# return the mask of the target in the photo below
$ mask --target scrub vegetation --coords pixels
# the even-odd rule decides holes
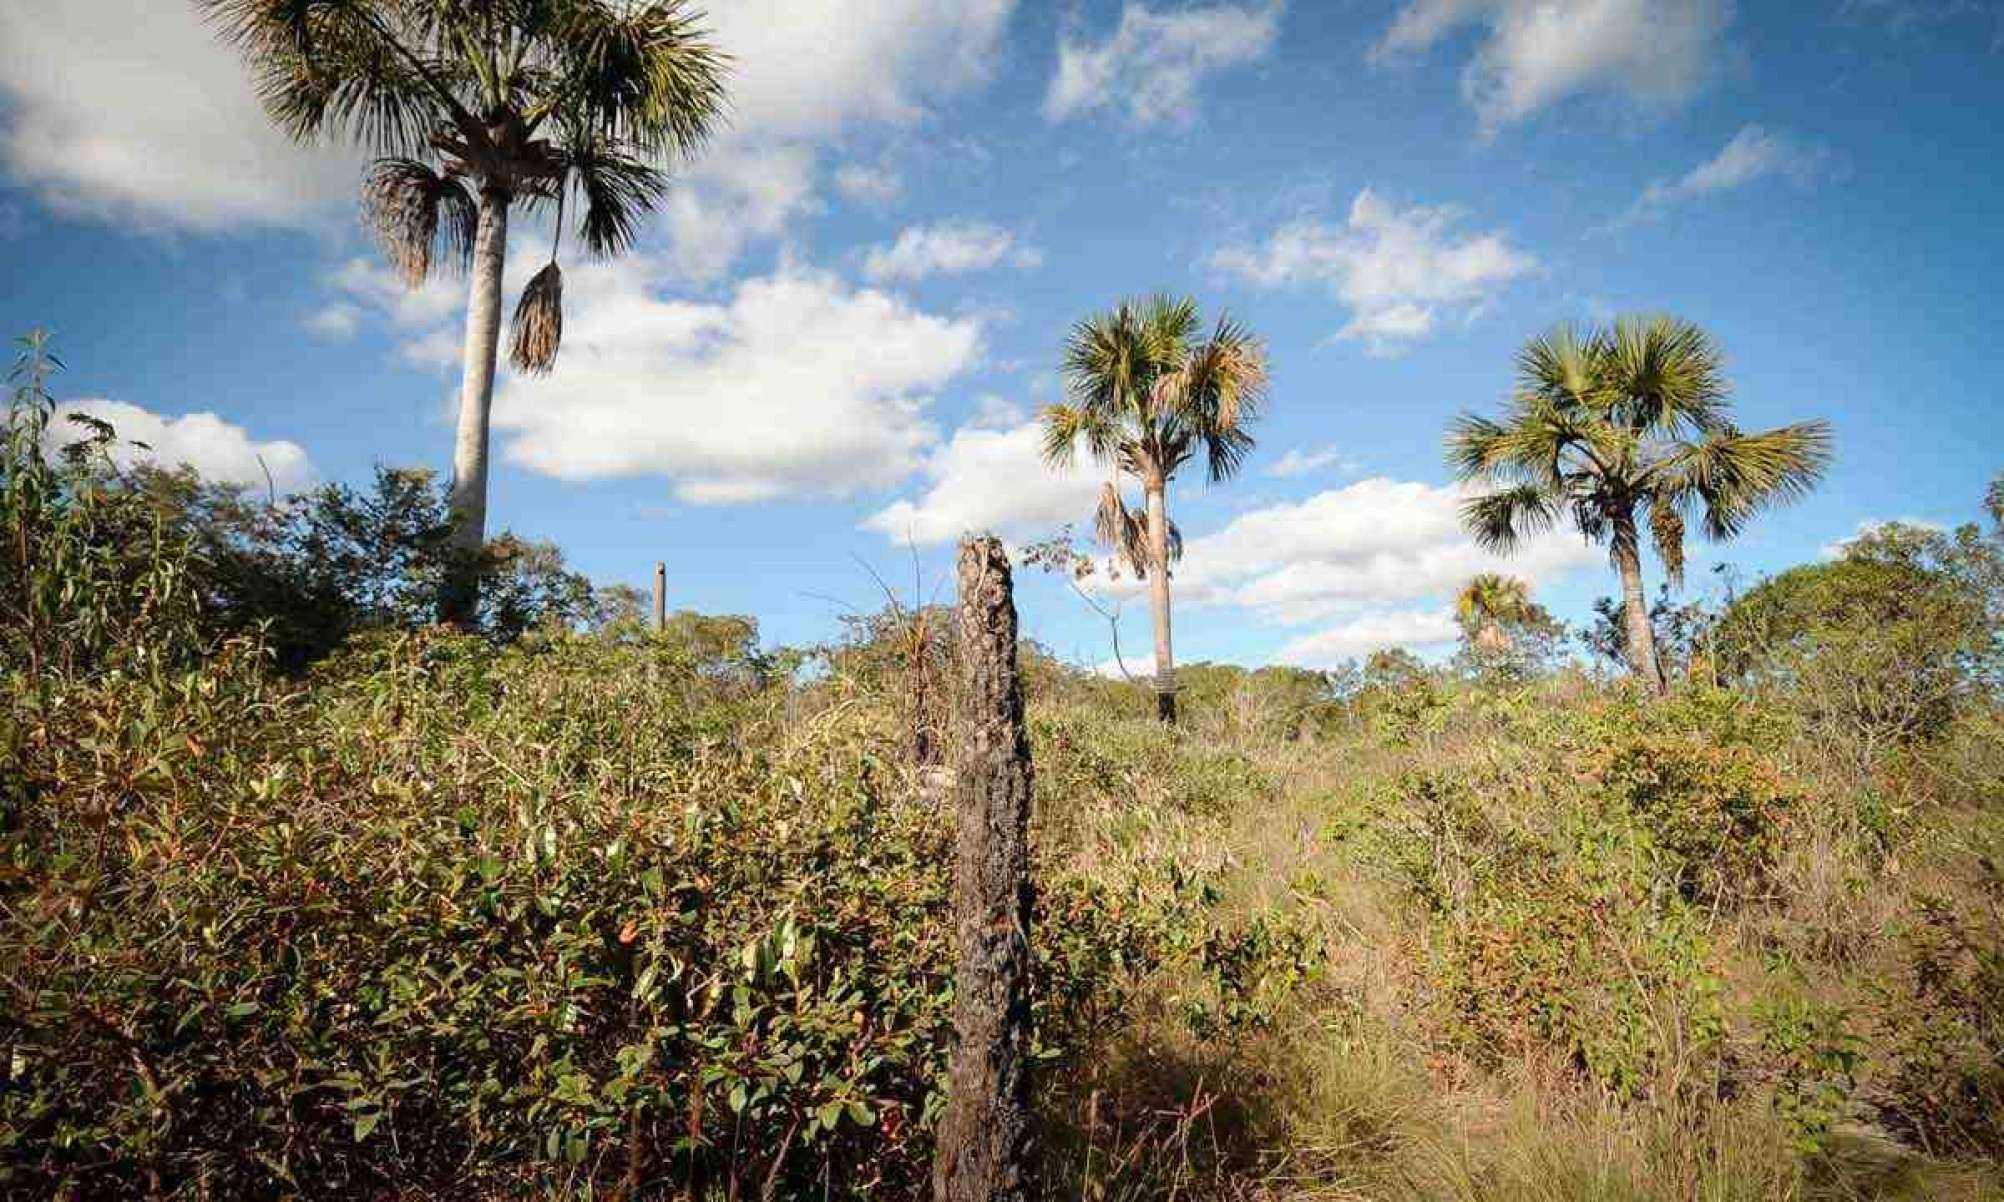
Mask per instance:
[[[49,348],[31,339],[16,372],[0,496],[0,1193],[17,1198],[905,1198],[927,1194],[951,1048],[953,811],[926,782],[953,750],[954,648],[936,611],[874,614],[825,647],[767,647],[750,618],[681,614],[654,630],[627,593],[594,589],[547,547],[492,541],[474,622],[428,624],[451,551],[447,499],[410,472],[274,503],[157,471],[114,468],[108,428],[52,453]],[[2004,719],[1999,699],[2004,539],[1993,516],[1951,532],[1889,526],[1820,561],[1657,618],[1652,654],[1665,692],[1567,652],[1568,633],[1516,581],[1471,581],[1452,664],[1387,651],[1340,672],[1183,665],[1178,726],[1161,723],[1153,683],[1102,680],[1020,647],[1036,785],[1032,818],[1033,1171],[1043,1197],[1094,1199],[1974,1199],[1998,1196],[2004,1133]]]

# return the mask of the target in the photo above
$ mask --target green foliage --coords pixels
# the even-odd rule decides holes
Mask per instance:
[[[1795,1135],[1797,1148],[1810,1155],[1826,1151],[1834,1126],[1844,1117],[1864,1055],[1864,1040],[1850,1028],[1847,1015],[1840,1009],[1823,1006],[1799,997],[1784,997],[1756,1008],[1755,1020],[1760,1028],[1763,1050],[1782,1061],[1782,1083],[1775,1102]]]
[[[185,666],[200,649],[198,593],[183,532],[163,521],[118,482],[106,453],[115,436],[108,425],[85,419],[86,434],[51,460],[56,404],[49,386],[62,364],[39,331],[22,339],[9,379],[13,389],[7,409],[4,447],[0,447],[0,568],[0,664],[24,670],[37,688],[52,678],[112,672],[158,673]]]
[[[294,692],[265,674],[252,644],[165,679],[107,678],[20,713],[5,846],[11,1066],[0,1099],[0,1167],[11,1191],[348,1196],[387,1178],[417,1188],[550,1189],[699,1179],[855,1196],[914,1193],[923,1181],[950,1025],[950,815],[902,787],[884,709],[837,708],[789,729],[787,685],[761,690],[731,667],[750,634],[743,626],[689,618],[685,638],[569,637],[503,651],[469,636],[383,635],[351,643]],[[1153,854],[1082,876],[1062,850],[1089,829],[1061,822],[1090,773],[1046,739],[1037,953],[1040,1052],[1054,1090],[1144,982],[1167,973],[1187,983],[1179,1020],[1215,1034],[1261,1024],[1305,970],[1306,944],[1273,916],[1228,920],[1213,876]],[[1249,769],[1183,755],[1149,724],[1132,724],[1201,810],[1244,799]]]
[[[1875,766],[1886,753],[1941,739],[1976,700],[1993,695],[2004,680],[2004,647],[1996,634],[2004,606],[2004,544],[1970,526],[1951,534],[1892,524],[1853,541],[1839,560],[1793,568],[1757,585],[1733,602],[1718,620],[1714,641],[1722,679],[1785,699],[1801,711],[1813,730],[1864,767]]]
[[[1939,1152],[2004,1157],[2004,878],[1995,859],[1985,856],[1979,861],[1980,891],[1966,901],[1929,892],[1916,899],[1914,919],[1903,932],[1904,965],[1890,1002],[1893,1069],[1885,1084],[1892,1096],[1889,1117],[1922,1147]]]
[[[1354,845],[1390,866],[1430,914],[1426,935],[1436,1012],[1456,1047],[1485,1061],[1537,1053],[1555,1054],[1618,1093],[1640,1094],[1699,1062],[1716,1064],[1726,1019],[1719,994],[1723,968],[1707,930],[1712,908],[1757,901],[1779,860],[1792,789],[1753,748],[1719,741],[1719,729],[1677,730],[1688,714],[1630,705],[1522,723],[1516,746],[1445,771],[1418,771],[1396,780],[1375,802],[1372,819]]]
[[[282,669],[297,673],[362,631],[416,628],[431,622],[440,588],[454,560],[444,493],[428,470],[378,467],[367,492],[335,483],[283,499],[254,499],[238,487],[202,481],[186,469],[169,473],[142,466],[107,481],[107,487],[138,494],[164,529],[174,531],[188,547],[205,628],[222,636],[260,631]],[[511,642],[533,631],[570,627],[593,617],[598,607],[589,580],[566,569],[558,549],[504,533],[488,542],[474,568],[484,586],[471,628],[498,642]]]

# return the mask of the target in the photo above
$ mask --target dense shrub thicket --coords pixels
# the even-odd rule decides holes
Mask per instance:
[[[648,632],[625,597],[587,593],[550,558],[472,634],[425,626],[427,486],[390,472],[373,498],[336,492],[259,514],[187,480],[114,472],[99,439],[51,459],[46,392],[32,364],[0,467],[0,672],[0,1195],[25,1198],[912,1197],[923,1195],[949,1031],[948,824],[924,767],[951,752],[952,654],[935,611],[889,609],[818,650],[762,649],[750,620],[686,614]],[[1159,726],[1147,685],[1091,678],[1024,650],[1037,775],[1035,973],[1040,1175],[1054,1198],[1702,1199],[1994,1198],[2004,1139],[2004,725],[1998,706],[1998,536],[1974,529],[1883,532],[1839,560],[1757,585],[1668,644],[1678,688],[1660,703],[1537,653],[1469,655],[1444,668],[1388,653],[1344,673],[1189,668],[1181,732]],[[1905,700],[1869,690],[1892,654],[1915,684]]]

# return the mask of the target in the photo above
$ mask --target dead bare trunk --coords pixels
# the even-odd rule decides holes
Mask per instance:
[[[1639,543],[1632,517],[1616,517],[1614,524],[1613,554],[1622,583],[1626,651],[1632,671],[1654,692],[1660,695],[1667,692],[1667,683],[1657,656],[1641,573]]]
[[[934,1202],[1022,1202],[1030,1196],[1026,1160],[1029,1140],[1030,1052],[1028,821],[1032,789],[1032,770],[1017,660],[1018,628],[1008,561],[998,539],[986,537],[965,542],[960,549],[958,634],[964,679],[958,709],[959,743],[956,784],[957,840],[953,902],[957,950],[954,1050],[934,1166]]]
[[[1145,487],[1146,515],[1155,657],[1155,680],[1158,719],[1173,726],[1177,720],[1176,684],[1173,659],[1168,541],[1168,520],[1166,512],[1166,483],[1149,482]]]
[[[448,508],[452,531],[448,544],[449,561],[440,602],[440,620],[457,627],[471,627],[477,613],[479,596],[479,559],[484,543],[488,472],[490,415],[501,317],[501,289],[505,263],[510,197],[505,190],[486,186],[481,193],[463,349],[462,387]]]

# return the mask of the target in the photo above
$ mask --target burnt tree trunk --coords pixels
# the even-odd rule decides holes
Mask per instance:
[[[1032,788],[1032,771],[1017,658],[1018,632],[1009,565],[999,540],[988,537],[966,541],[960,549],[958,631],[964,680],[958,707],[959,745],[956,780],[957,849],[953,900],[957,953],[954,1050],[934,1167],[934,1202],[1021,1202],[1031,1196],[1027,1176],[1030,1047],[1028,822]]]

